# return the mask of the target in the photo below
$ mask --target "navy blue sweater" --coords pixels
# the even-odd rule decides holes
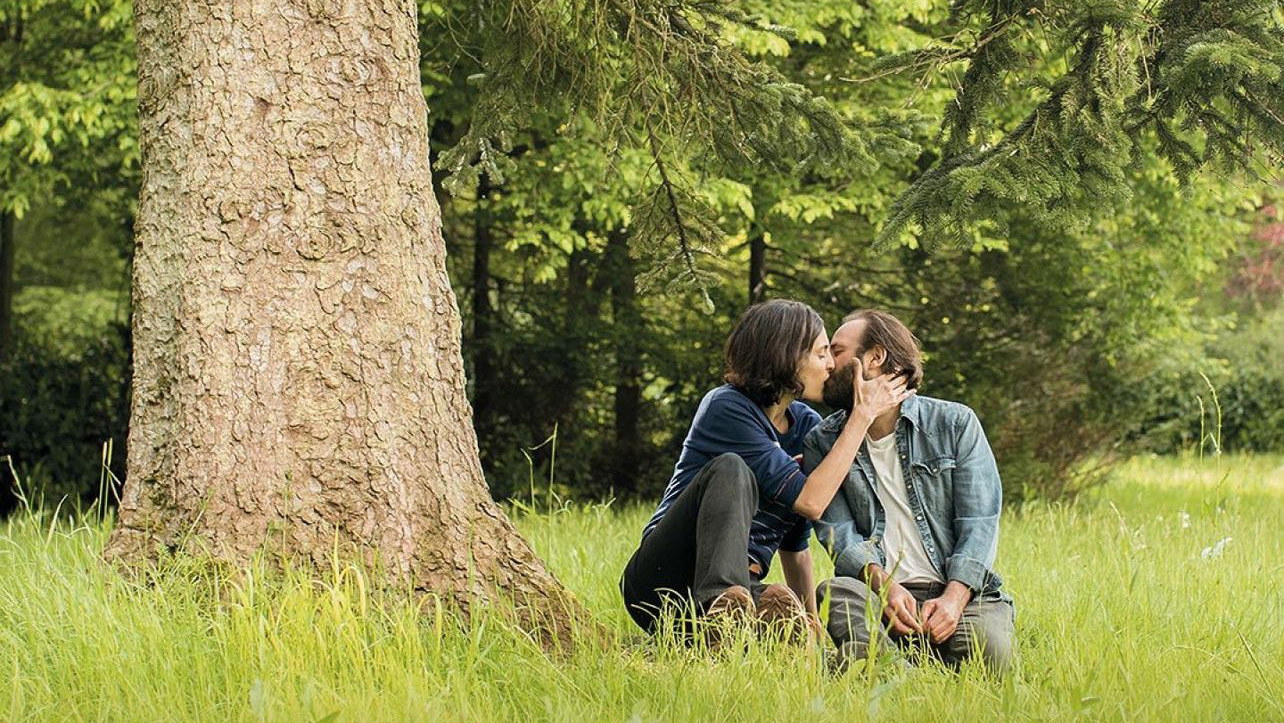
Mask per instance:
[[[747,552],[750,561],[758,563],[765,577],[777,549],[799,551],[807,549],[811,523],[792,509],[806,478],[793,456],[802,453],[804,437],[820,422],[820,416],[803,402],[794,402],[788,409],[790,425],[787,433],[779,433],[761,408],[734,386],[724,385],[707,393],[697,410],[672,477],[652,518],[643,531],[643,538],[654,529],[676,499],[706,464],[719,455],[731,452],[741,457],[753,473],[759,487],[759,507],[752,522]]]

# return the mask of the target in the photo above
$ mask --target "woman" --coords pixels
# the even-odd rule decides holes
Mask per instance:
[[[661,609],[667,604],[709,616],[734,615],[757,616],[766,621],[803,618],[804,610],[814,620],[816,609],[808,540],[812,521],[819,518],[844,480],[874,417],[908,397],[904,379],[885,376],[866,381],[857,373],[852,413],[828,456],[807,476],[798,465],[805,435],[821,421],[818,414],[799,400],[821,401],[825,383],[834,367],[823,322],[814,310],[799,301],[775,300],[749,307],[740,318],[725,343],[725,384],[706,394],[695,415],[673,475],[621,579],[621,590],[631,618],[647,632],[655,632]],[[761,584],[778,549],[788,586]]]

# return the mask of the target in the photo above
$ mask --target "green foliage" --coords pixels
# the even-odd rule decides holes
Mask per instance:
[[[853,308],[875,306],[895,311],[921,335],[930,356],[928,392],[962,400],[980,409],[1013,497],[1069,495],[1096,478],[1085,465],[1191,421],[1191,369],[1205,369],[1247,411],[1250,396],[1229,391],[1268,382],[1218,377],[1222,369],[1275,369],[1243,344],[1203,351],[1217,320],[1236,312],[1244,329],[1268,307],[1231,309],[1196,301],[1228,270],[1228,255],[1243,238],[1260,189],[1243,166],[1265,176],[1279,167],[1280,12],[1277,3],[1168,1],[1150,7],[1113,0],[1077,4],[794,0],[723,3],[640,0],[452,2],[420,2],[422,73],[432,149],[450,271],[465,319],[465,351],[485,467],[495,495],[559,494],[650,497],[667,478],[700,395],[721,381],[720,343],[749,294],[751,262],[763,295],[797,297],[822,309],[831,329]],[[26,333],[59,359],[74,359],[79,324],[94,338],[104,328],[66,309],[71,299],[115,299],[125,288],[137,160],[130,5],[25,0],[0,6],[1,49],[20,62],[0,66],[0,184],[4,208],[32,211],[19,227],[18,302]],[[1227,433],[1236,444],[1273,445],[1267,401],[1257,431]],[[82,369],[50,361],[48,368],[73,381]],[[627,424],[631,388],[637,388],[635,424]],[[557,429],[556,465],[550,444],[529,452]],[[19,18],[26,40],[12,43]]]
[[[129,364],[128,327],[115,319],[119,303],[100,292],[74,296],[53,288],[26,295],[32,307],[21,309],[15,346],[0,367],[0,457],[8,457],[4,467],[5,483],[0,494],[0,512],[7,512],[15,502],[9,474],[11,466],[30,491],[54,503],[67,496],[73,504],[87,506],[101,490],[104,445],[111,441],[114,450],[109,465],[114,475],[123,480],[129,396]]]
[[[123,479],[130,379],[128,268],[125,254],[130,232],[120,217],[120,189],[109,189],[83,188],[34,206],[16,226],[16,291],[13,302],[15,344],[0,364],[0,456],[6,456],[18,475],[51,500],[66,496],[86,503],[100,492],[102,446],[110,440],[114,447],[111,470]],[[0,510],[8,510],[14,501],[9,483],[0,485]]]
[[[762,249],[762,292],[803,299],[823,309],[832,326],[853,307],[887,307],[912,323],[930,352],[929,391],[977,406],[994,439],[1012,498],[1069,496],[1097,479],[1121,442],[1134,440],[1161,397],[1137,393],[1138,383],[1155,375],[1173,346],[1200,347],[1202,322],[1193,298],[1243,236],[1258,186],[1229,173],[1213,178],[1182,162],[1166,146],[1174,135],[1211,147],[1185,114],[1239,112],[1176,76],[1169,25],[1194,38],[1213,22],[1169,6],[1159,15],[1119,2],[1055,8],[1016,3],[946,8],[928,3],[746,2],[730,15],[703,4],[497,4],[486,23],[462,22],[474,9],[447,5],[426,21],[424,37],[450,37],[424,58],[443,169],[454,192],[442,201],[455,281],[469,322],[478,288],[472,255],[479,209],[497,241],[485,286],[497,331],[486,347],[465,343],[471,360],[488,353],[502,371],[478,416],[495,415],[480,441],[494,492],[525,494],[532,476],[524,452],[558,430],[558,493],[648,495],[666,478],[698,398],[720,380],[720,342],[745,300],[752,245]],[[629,484],[603,478],[622,337],[643,349],[645,473]],[[619,274],[606,260],[606,237],[629,234],[639,321],[623,328],[607,297]],[[1279,18],[1227,15],[1269,65]],[[1139,92],[1161,88],[1164,99],[1184,98],[1182,109],[1138,115]],[[543,488],[553,458],[548,445],[533,453],[535,485]],[[1247,163],[1274,163],[1265,136]],[[497,141],[494,167],[481,160],[485,137]],[[883,247],[899,223],[916,232]],[[1263,63],[1248,73],[1258,81],[1271,75]],[[845,126],[827,135],[821,116]],[[475,200],[484,172],[491,193]],[[485,30],[504,27],[500,44]]]
[[[132,3],[113,0],[7,0],[0,3],[0,213],[16,215],[14,270],[0,279],[0,288],[13,292],[13,309],[0,309],[0,323],[9,323],[12,310],[14,346],[0,349],[0,453],[9,456],[17,471],[52,496],[97,494],[102,444],[111,437],[118,443],[113,469],[122,473],[129,379],[127,262],[133,205],[137,190],[138,149]],[[0,487],[0,510],[13,503],[8,483]]]
[[[927,356],[924,393],[966,402],[977,410],[995,448],[1009,499],[1067,497],[1104,478],[1105,464],[1129,448],[1159,408],[1198,424],[1198,414],[1142,389],[1174,363],[1174,350],[1187,350],[1178,363],[1199,369],[1206,322],[1194,306],[1201,287],[1218,284],[1230,255],[1250,233],[1254,195],[1248,190],[1205,178],[1181,187],[1158,159],[1128,176],[1134,202],[1085,230],[1068,231],[1044,225],[1027,215],[1012,215],[1007,236],[967,248],[903,248],[892,256],[849,247],[837,237],[819,241],[812,252],[774,266],[773,294],[807,299],[820,307],[826,319],[835,320],[853,309],[872,306],[892,310],[920,336]]]
[[[727,235],[726,218],[701,193],[710,175],[760,168],[780,175],[833,174],[917,152],[904,136],[904,113],[845,114],[824,96],[770,64],[752,60],[735,42],[770,36],[781,40],[792,35],[789,29],[731,5],[702,2],[671,3],[648,0],[612,0],[608,2],[501,2],[485,4],[476,34],[459,31],[475,24],[450,24],[451,8],[443,14],[444,28],[426,31],[431,35],[454,34],[475,59],[479,70],[466,78],[480,87],[467,128],[440,157],[437,164],[447,173],[442,186],[456,196],[472,192],[484,173],[494,185],[503,185],[516,169],[515,154],[524,131],[557,132],[585,117],[595,130],[595,139],[614,156],[641,153],[651,161],[646,174],[615,189],[633,204],[630,230],[636,253],[648,269],[643,285],[651,289],[698,289],[707,310],[713,301],[708,291],[721,239]],[[471,20],[478,10],[470,4],[464,13]]]
[[[1284,714],[1283,632],[1271,622],[1284,614],[1284,570],[1272,562],[1284,556],[1284,485],[1280,457],[1137,461],[1121,471],[1119,483],[1080,506],[1030,504],[1020,515],[1004,514],[997,561],[1017,602],[1018,664],[1010,678],[996,682],[971,665],[957,673],[937,667],[853,669],[839,676],[827,671],[822,655],[756,641],[722,655],[646,639],[627,617],[619,598],[618,579],[650,509],[569,506],[546,514],[515,513],[518,528],[607,632],[606,643],[550,656],[490,607],[465,625],[428,602],[413,605],[338,558],[330,570],[274,573],[261,564],[242,571],[218,571],[189,558],[168,560],[141,585],[103,566],[100,553],[110,522],[53,520],[49,514],[22,515],[0,527],[0,657],[10,663],[0,705],[8,720],[330,720],[751,721],[1032,720],[1274,720]],[[828,574],[828,559],[816,549],[817,573]]]
[[[1167,453],[1196,451],[1211,454],[1218,451],[1247,452],[1284,449],[1284,364],[1284,306],[1230,328],[1216,330],[1199,349],[1201,358],[1195,363],[1165,365],[1140,388],[1152,413],[1138,431],[1141,440],[1152,449]]]
[[[127,300],[122,293],[99,289],[72,291],[63,288],[43,286],[31,286],[23,289],[15,304],[15,312],[20,330],[19,337],[35,340],[50,353],[73,361],[77,359],[83,348],[117,332],[115,328],[127,326]]]
[[[1206,419],[1214,413],[1212,398],[1216,394],[1216,417],[1219,422],[1218,429],[1208,429],[1207,434],[1214,435],[1219,449],[1238,451],[1271,450],[1284,448],[1284,352],[1284,308],[1279,308],[1263,318],[1250,321],[1241,328],[1224,335],[1213,343],[1211,353],[1222,361],[1220,370],[1209,375],[1212,389],[1199,391],[1206,408],[1205,425],[1214,426]],[[1191,379],[1191,391],[1197,388]]]
[[[115,311],[113,319],[128,320],[129,260],[132,239],[130,207],[133,199],[124,198],[129,188],[88,186],[69,189],[66,193],[36,203],[15,226],[17,241],[15,279],[16,303],[26,308],[14,310],[20,316],[41,312],[36,307],[47,299],[54,303],[63,297],[43,296],[24,300],[26,290],[47,287],[76,292],[99,291],[97,298],[111,298]],[[99,316],[89,319],[83,332],[100,327]]]
[[[960,89],[943,118],[944,143],[938,160],[898,198],[880,232],[880,241],[891,244],[910,232],[931,243],[973,244],[980,235],[1005,234],[1009,214],[1018,209],[1044,225],[1084,229],[1105,209],[1113,210],[1129,200],[1128,169],[1156,151],[1184,181],[1210,161],[1255,173],[1278,160],[1284,148],[1284,75],[1284,33],[1279,2],[1166,2],[1155,13],[1139,3],[1119,0],[1053,8],[1037,3],[961,3],[956,6],[957,37],[976,37],[966,48],[932,46],[884,61],[897,71],[941,73],[961,58],[969,59]],[[1042,98],[1019,118],[1011,116],[1034,96]],[[1025,99],[1010,91],[1013,86],[1026,89]]]
[[[21,217],[36,199],[47,198],[49,193],[82,186],[112,186],[135,171],[138,162],[135,64],[133,52],[132,4],[115,0],[89,3],[69,0],[10,0],[0,4],[0,145],[0,210],[11,210]]]

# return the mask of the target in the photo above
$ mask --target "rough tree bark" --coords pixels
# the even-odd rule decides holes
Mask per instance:
[[[144,179],[138,216],[134,276],[134,383],[126,487],[107,555],[123,561],[152,560],[161,550],[192,549],[240,565],[264,549],[325,567],[335,542],[419,591],[439,595],[467,611],[502,595],[515,600],[549,640],[567,640],[575,604],[488,496],[465,392],[458,308],[445,271],[444,248],[428,163],[426,112],[419,73],[415,1],[249,0],[236,3],[140,0],[135,4]]]

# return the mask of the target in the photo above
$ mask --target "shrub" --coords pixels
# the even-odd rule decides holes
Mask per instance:
[[[92,316],[97,295],[86,302],[84,295],[58,290],[44,290],[34,296],[50,303],[36,306],[25,291],[21,304],[16,304],[15,346],[0,368],[0,456],[8,455],[27,491],[43,498],[52,506],[65,495],[77,503],[91,501],[99,490],[103,444],[113,441],[112,471],[118,478],[123,476],[128,415],[130,354],[128,325],[99,315],[95,318],[64,319],[69,308],[82,316]],[[7,466],[1,468],[6,479],[0,486],[0,514],[10,511],[17,502]]]

